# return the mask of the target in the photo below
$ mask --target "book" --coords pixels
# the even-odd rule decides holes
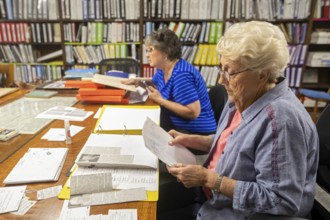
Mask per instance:
[[[14,92],[18,90],[18,88],[0,88],[0,97],[2,97]]]
[[[31,92],[26,94],[25,97],[32,98],[49,98],[54,96],[58,94],[58,92],[56,91],[45,91],[39,90],[35,90]]]
[[[106,75],[95,74],[92,80],[92,82],[109,86],[121,89],[125,89],[126,90],[135,92],[136,90],[136,89],[134,85],[126,85],[120,82],[124,79],[120,77],[104,76]]]
[[[19,161],[8,175],[4,181],[4,184],[20,184],[27,183],[46,182],[57,181],[58,179],[68,152],[68,148],[30,148]]]
[[[19,133],[17,129],[8,129],[0,128],[0,141],[6,141],[18,135]]]

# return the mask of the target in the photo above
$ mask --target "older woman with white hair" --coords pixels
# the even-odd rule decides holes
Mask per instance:
[[[288,88],[287,81],[281,75],[286,67],[289,60],[289,52],[285,38],[280,29],[268,22],[253,21],[244,23],[237,23],[231,26],[220,40],[217,46],[217,50],[220,56],[220,83],[226,87],[229,100],[221,116],[216,134],[208,136],[188,135],[173,130],[169,132],[174,138],[170,144],[179,144],[200,150],[208,151],[209,155],[204,166],[185,164],[178,164],[168,168],[169,172],[187,187],[203,187],[207,199],[198,212],[197,219],[245,219],[249,216],[259,213],[304,217],[308,216],[313,204],[318,158],[318,138],[316,129],[308,113],[292,91]]]

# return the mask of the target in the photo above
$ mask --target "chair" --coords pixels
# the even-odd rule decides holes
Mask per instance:
[[[112,70],[117,70],[122,71],[128,73],[133,73],[137,75],[135,76],[140,76],[140,72],[141,68],[140,64],[137,60],[130,58],[113,58],[109,59],[105,59],[100,62],[99,65],[100,74],[105,74],[107,71]]]
[[[318,105],[319,101],[322,101],[327,102],[328,105],[330,102],[330,87],[328,91],[328,92],[319,91],[307,89],[299,89],[299,94],[301,102],[304,103],[304,101],[306,97],[311,99],[314,100],[315,100],[315,102],[313,110],[312,118],[314,122],[317,120],[318,110]]]
[[[322,112],[319,117],[316,123],[316,127],[318,132],[319,138],[319,166],[317,172],[317,182],[318,186],[317,187],[314,205],[312,211],[312,219],[316,219],[321,220],[330,219],[330,207],[329,202],[321,202],[325,199],[329,201],[326,197],[330,198],[330,137],[330,105],[328,105]],[[321,191],[323,193],[317,193]]]
[[[226,103],[228,99],[228,96],[226,90],[224,86],[220,84],[218,84],[210,88],[209,92],[208,92],[210,100],[214,114],[216,122],[217,123],[218,123],[220,116]]]

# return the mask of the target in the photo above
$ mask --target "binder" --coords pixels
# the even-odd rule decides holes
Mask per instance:
[[[94,129],[94,133],[113,134],[138,134],[138,135],[142,134],[142,130],[144,122],[148,117],[159,125],[160,111],[160,106],[151,106],[129,105],[103,105],[100,116],[96,124]]]

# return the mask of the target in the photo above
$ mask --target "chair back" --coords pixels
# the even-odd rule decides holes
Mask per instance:
[[[134,73],[138,78],[140,75],[140,71],[141,69],[140,64],[137,60],[130,58],[112,58],[110,59],[105,59],[100,62],[99,65],[100,74],[106,74],[107,71],[112,70],[117,70],[122,71],[128,73]]]
[[[210,88],[209,92],[208,92],[210,100],[214,114],[216,122],[217,123],[218,123],[220,116],[226,103],[228,99],[228,96],[226,90],[224,86],[220,84],[218,84]]]

